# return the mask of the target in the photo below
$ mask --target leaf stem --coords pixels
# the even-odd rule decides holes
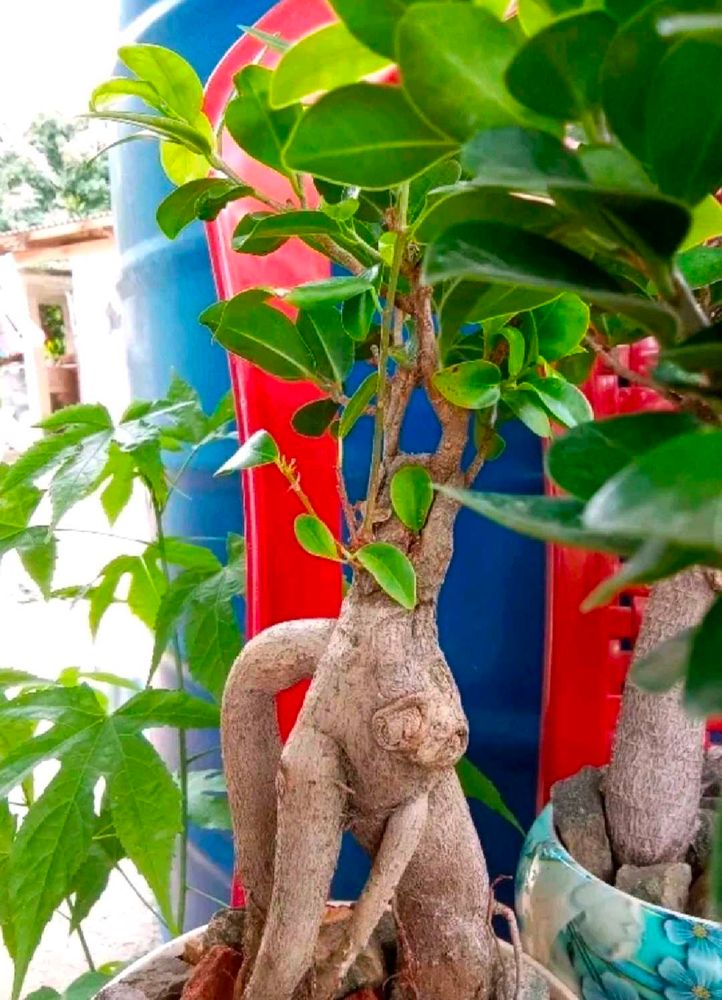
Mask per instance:
[[[147,900],[120,866],[117,864],[113,867],[121,876],[138,899],[144,906],[167,930],[171,930],[160,912],[153,907],[151,903]]]
[[[373,529],[374,510],[381,478],[382,450],[386,409],[388,394],[388,360],[395,313],[398,282],[403,262],[406,242],[406,230],[409,196],[409,185],[407,181],[400,189],[397,205],[397,238],[395,243],[383,315],[378,362],[378,388],[371,461],[365,514],[360,533],[362,538],[369,537]]]
[[[178,896],[177,901],[176,923],[180,932],[184,930],[187,897],[188,838],[189,834],[188,767],[188,756],[187,739],[185,730],[178,728],[178,753],[179,757],[178,770],[181,795],[181,830],[179,848]],[[167,585],[172,584],[166,550],[166,539],[163,522],[163,511],[150,484],[145,482],[150,493],[154,516],[158,547],[162,569]],[[177,690],[183,691],[185,687],[181,649],[177,631],[173,629],[171,645],[175,670]]]
[[[82,927],[82,921],[76,928],[76,932],[84,954],[86,962],[90,971],[95,973],[96,967],[87,943]]]

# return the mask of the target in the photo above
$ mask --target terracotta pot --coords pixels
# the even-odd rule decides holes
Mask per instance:
[[[48,389],[54,410],[75,403],[79,402],[79,383],[77,362],[60,362],[56,364],[47,364]]]
[[[114,979],[103,988],[105,989],[121,983],[128,978],[146,970],[161,958],[180,957],[185,951],[187,944],[203,933],[206,928],[200,927],[158,947],[126,968]],[[527,955],[524,960],[535,969],[548,985],[550,1000],[575,1000],[575,994],[570,990],[546,968]],[[503,941],[499,941],[499,947],[504,955],[511,955],[512,950],[510,945]]]
[[[554,828],[552,806],[548,806],[535,821],[526,840],[516,877],[516,907],[525,950],[585,1000],[711,1000],[722,995],[722,925],[669,910],[641,901],[602,881],[583,869],[562,846]]]

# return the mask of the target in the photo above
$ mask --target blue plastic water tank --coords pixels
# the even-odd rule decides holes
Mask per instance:
[[[541,696],[544,601],[544,548],[462,511],[456,531],[456,555],[440,601],[441,640],[460,687],[471,728],[470,756],[496,783],[522,822],[527,825],[534,815]],[[159,166],[157,150],[152,143],[134,143],[119,148],[112,156],[111,175],[122,264],[121,292],[130,343],[131,378],[135,396],[148,398],[162,395],[174,368],[198,389],[205,404],[213,405],[228,388],[226,359],[195,318],[215,297],[203,231],[197,223],[170,244],[155,224],[155,208],[171,188]],[[268,0],[247,0],[241,5],[203,0],[122,0],[122,25],[127,41],[148,41],[174,48],[193,64],[204,80],[239,33],[238,23],[252,23],[272,5]],[[171,531],[186,536],[222,536],[241,527],[241,510],[236,482],[210,478],[223,456],[210,450],[183,479],[183,491],[170,512]],[[507,453],[483,472],[485,488],[525,493],[542,491],[540,443],[520,426],[509,427]],[[191,882],[204,892],[226,899],[232,860],[230,838],[218,833],[193,830]],[[479,805],[472,805],[492,874],[513,873],[521,841],[504,822]],[[366,863],[355,845],[346,844],[333,889],[337,898],[354,898],[365,877]],[[352,493],[363,489],[368,431],[359,427],[345,452]],[[414,401],[414,425],[403,441],[410,451],[428,449],[435,422],[420,400]],[[202,897],[191,895],[188,926],[204,921],[216,905]],[[197,733],[193,740],[193,753],[207,748],[215,737]]]

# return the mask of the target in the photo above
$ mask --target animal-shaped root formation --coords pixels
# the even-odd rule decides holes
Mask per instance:
[[[410,614],[379,593],[363,593],[355,586],[345,601],[339,621],[324,619],[288,622],[270,628],[247,644],[229,679],[223,703],[223,748],[239,870],[247,893],[245,956],[235,1000],[298,1000],[301,996],[324,1000],[335,995],[359,951],[364,948],[385,911],[393,903],[400,939],[399,995],[417,1000],[484,1000],[494,989],[496,950],[489,920],[489,885],[484,859],[454,767],[467,744],[467,725],[454,681],[438,644],[434,600],[423,602]],[[314,965],[314,952],[344,829],[350,829],[373,859],[371,873],[337,952],[321,966]],[[314,678],[289,741],[282,750],[275,717],[274,694],[309,675]]]

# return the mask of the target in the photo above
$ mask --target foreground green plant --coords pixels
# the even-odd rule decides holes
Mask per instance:
[[[466,723],[435,630],[436,599],[451,557],[454,517],[462,503],[545,539],[618,551],[630,557],[625,581],[651,581],[689,566],[719,564],[718,388],[714,285],[722,276],[718,251],[698,245],[720,233],[722,212],[712,195],[722,181],[720,117],[707,101],[722,73],[716,23],[703,29],[672,3],[521,1],[518,16],[504,19],[505,2],[378,4],[377,0],[332,0],[341,24],[287,47],[275,71],[256,65],[241,69],[223,125],[246,153],[288,179],[288,200],[280,201],[248,184],[224,163],[202,107],[201,85],[178,55],[143,45],[120,50],[135,78],[110,81],[94,92],[95,113],[159,136],[164,166],[180,187],[158,209],[159,226],[172,238],[194,219],[213,219],[230,201],[251,196],[261,207],[242,216],[232,242],[237,253],[269,254],[296,236],[351,273],[289,290],[256,288],[210,307],[201,319],[225,348],[282,379],[315,382],[323,396],[294,415],[295,429],[312,436],[330,431],[341,442],[359,419],[374,418],[366,499],[350,504],[339,476],[346,531],[319,521],[290,461],[264,431],[246,443],[229,469],[274,463],[298,495],[297,541],[317,556],[347,563],[355,575],[339,619],[278,625],[249,644],[225,690],[223,723],[226,769],[239,863],[250,895],[244,965],[237,990],[248,1000],[289,999],[308,969],[344,823],[374,855],[373,870],[342,948],[312,975],[314,996],[331,997],[391,898],[404,933],[399,986],[403,995],[466,1000],[491,995],[496,977],[485,866],[452,768],[466,743]],[[596,356],[653,333],[664,352],[653,382],[687,414],[649,417],[620,442],[594,422],[580,383]],[[543,438],[558,424],[574,430],[551,450],[552,473],[577,499],[493,497],[468,492],[485,462],[501,452],[503,422],[517,418]],[[415,392],[424,393],[439,422],[440,441],[434,454],[407,455],[399,442],[407,405]],[[271,694],[306,675],[314,675],[311,694],[281,757]],[[396,87],[357,82],[386,62],[398,64],[402,84]],[[655,818],[670,784],[654,779],[642,806]],[[110,105],[123,95],[142,98],[152,113],[116,111]],[[351,393],[347,382],[357,360],[370,365],[361,386]],[[677,770],[670,783],[683,797],[695,783]],[[279,300],[299,310],[294,320],[274,306]],[[715,609],[701,629],[717,628]]]
[[[148,905],[173,934],[183,930],[188,888],[186,866],[189,820],[212,825],[219,819],[206,808],[212,772],[190,772],[185,731],[218,727],[218,698],[242,640],[232,601],[244,591],[245,556],[242,538],[230,535],[225,565],[206,546],[166,535],[163,517],[185,471],[202,447],[229,437],[233,413],[229,397],[207,416],[193,390],[176,376],[164,400],[133,403],[116,424],[102,405],[82,404],[59,410],[41,424],[46,434],[10,466],[2,466],[0,482],[0,556],[14,549],[45,597],[87,601],[93,636],[113,603],[122,602],[154,633],[153,653],[144,684],[105,672],[84,672],[69,667],[54,681],[11,669],[0,670],[0,928],[15,965],[14,996],[18,996],[29,964],[47,922],[58,909],[81,940],[92,972],[70,991],[74,1000],[95,994],[105,973],[95,969],[83,935],[83,922],[105,889],[111,872],[130,859],[156,899]],[[114,558],[91,581],[54,591],[52,583],[59,537],[70,548],[84,530],[63,526],[63,515],[91,494],[98,494],[111,526],[126,507],[137,485],[146,493],[153,515],[153,540],[130,539],[133,551]],[[178,732],[178,773],[173,775],[144,734],[147,728],[170,727]],[[160,690],[149,686],[166,650],[173,665],[175,690]],[[60,762],[59,772],[40,792],[36,770],[50,759]],[[184,453],[178,470],[172,476],[164,458],[167,452]],[[195,687],[208,693],[202,697],[185,691],[184,660]],[[171,889],[171,871],[175,862],[178,875],[175,895]]]

